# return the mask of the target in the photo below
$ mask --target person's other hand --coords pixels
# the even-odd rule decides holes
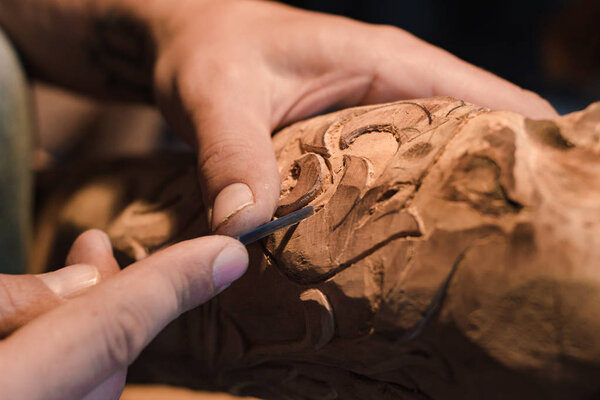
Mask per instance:
[[[280,182],[270,137],[272,131],[289,123],[332,108],[413,98],[446,95],[493,108],[517,111],[533,118],[553,117],[557,114],[548,103],[536,95],[469,64],[397,28],[371,25],[340,17],[300,10],[272,2],[242,0],[220,1],[182,1],[164,3],[170,9],[155,13],[154,31],[158,41],[155,92],[158,103],[171,125],[194,145],[198,152],[200,181],[207,206],[211,204],[212,228],[219,233],[238,234],[270,219],[278,201]]]
[[[124,386],[127,367],[156,334],[167,324],[182,313],[208,300],[244,273],[247,267],[248,257],[245,248],[234,239],[217,236],[205,237],[179,243],[132,265],[120,272],[107,237],[103,232],[92,230],[81,235],[72,246],[67,262],[69,266],[49,274],[16,276],[0,275],[0,351],[0,392],[3,399],[117,399]]]

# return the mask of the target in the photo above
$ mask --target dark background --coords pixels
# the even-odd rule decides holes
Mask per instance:
[[[429,42],[445,49],[465,60],[495,73],[521,86],[539,93],[551,101],[560,113],[581,109],[591,102],[600,99],[598,83],[599,71],[594,64],[590,73],[588,55],[600,53],[600,15],[589,15],[600,11],[600,7],[595,6],[600,0],[533,0],[509,1],[491,0],[487,1],[419,0],[415,1],[397,0],[359,1],[355,0],[290,0],[282,2],[302,8],[342,15],[368,22],[394,25],[404,29]],[[575,66],[566,71],[549,71],[549,62],[543,51],[544,39],[551,47],[563,42],[563,47],[571,50],[571,44],[576,42],[581,55],[563,54],[570,64],[575,60]],[[578,22],[585,19],[590,21],[584,23]]]

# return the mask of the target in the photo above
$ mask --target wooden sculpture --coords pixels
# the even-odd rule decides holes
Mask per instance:
[[[274,399],[469,399],[593,398],[600,395],[600,218],[600,103],[553,121],[533,121],[513,112],[491,111],[450,98],[431,98],[349,109],[294,124],[277,133],[273,139],[281,173],[282,189],[278,217],[310,204],[317,210],[314,216],[251,247],[251,265],[246,275],[211,302],[185,315],[167,328],[131,369],[131,378],[140,382],[161,382]],[[39,266],[52,259],[59,266],[64,250],[52,253],[48,249],[64,249],[77,233],[93,226],[107,231],[124,264],[179,240],[209,233],[197,186],[193,158],[177,155],[119,162],[82,172],[52,196],[41,216],[38,232]]]

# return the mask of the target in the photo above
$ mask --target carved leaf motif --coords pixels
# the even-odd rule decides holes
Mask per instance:
[[[328,178],[329,172],[325,163],[322,157],[314,153],[308,153],[295,161],[292,170],[292,174],[297,176],[297,180],[296,184],[287,195],[280,199],[276,214],[278,216],[283,216],[300,209],[308,204],[318,196],[324,189]]]

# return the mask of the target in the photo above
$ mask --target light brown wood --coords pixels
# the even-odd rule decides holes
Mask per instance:
[[[197,391],[193,391],[188,389],[157,385],[127,385],[119,400],[257,400],[249,397],[240,397],[222,393],[214,393]]]
[[[222,390],[272,399],[457,399],[512,398],[586,399],[600,393],[600,242],[600,103],[553,121],[533,121],[513,112],[491,111],[450,98],[431,98],[344,110],[294,124],[273,137],[283,183],[281,205],[284,213],[311,203],[316,215],[251,247],[251,265],[247,274],[214,300],[176,321],[144,352],[130,374],[134,380]],[[207,232],[206,217],[199,204],[192,157],[156,158],[108,166],[103,172],[82,171],[80,181],[67,184],[48,203],[39,225],[45,242],[69,242],[75,234],[91,226],[107,229],[118,252],[134,260],[170,243]]]

